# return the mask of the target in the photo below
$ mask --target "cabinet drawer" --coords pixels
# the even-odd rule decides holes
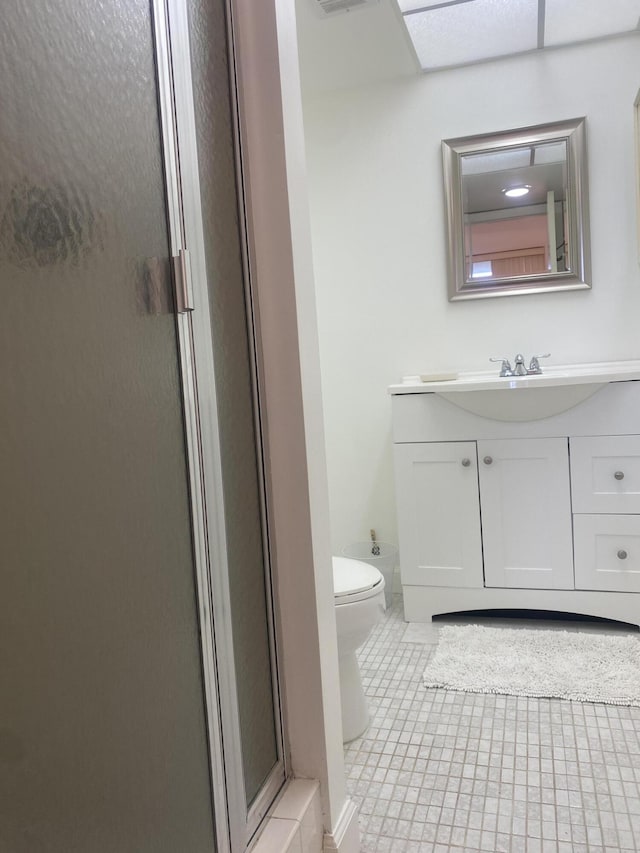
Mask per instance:
[[[585,437],[571,438],[570,443],[573,512],[578,513],[613,513],[617,514],[640,513],[640,436],[609,436],[605,437]]]
[[[575,585],[577,589],[636,592],[640,592],[640,517],[628,515],[576,515],[574,519],[574,539]]]

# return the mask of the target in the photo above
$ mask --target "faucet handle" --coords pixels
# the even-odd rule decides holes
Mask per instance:
[[[549,353],[541,355],[533,356],[532,355],[529,367],[527,373],[541,373],[542,371],[539,363],[539,359],[548,358],[552,354]]]
[[[512,376],[513,372],[508,358],[504,357],[493,357],[489,358],[489,362],[500,362],[501,364],[500,377],[505,377]]]

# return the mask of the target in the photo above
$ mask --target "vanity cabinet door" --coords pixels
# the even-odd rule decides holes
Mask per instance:
[[[478,451],[484,557],[485,586],[536,589],[574,589],[571,513],[567,438],[541,438],[536,439],[488,440],[478,442]]]
[[[401,548],[401,572],[403,585],[424,585],[446,587],[483,587],[483,582],[476,446],[476,442],[438,442],[394,445],[399,537]]]

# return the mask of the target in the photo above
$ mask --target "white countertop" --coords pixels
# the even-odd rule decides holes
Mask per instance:
[[[431,382],[409,381],[389,386],[388,391],[391,395],[427,393],[448,394],[459,392],[471,392],[487,390],[507,390],[511,389],[575,385],[602,384],[640,379],[640,360],[611,362],[585,363],[570,365],[542,365],[543,374],[522,376],[499,377],[499,364],[493,371],[461,372],[457,379]]]

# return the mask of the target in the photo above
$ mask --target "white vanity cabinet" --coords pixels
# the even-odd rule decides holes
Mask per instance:
[[[469,442],[433,442],[398,444],[395,448],[397,505],[402,557],[402,578],[408,582],[435,586],[536,588],[540,589],[573,588],[573,559],[571,535],[571,513],[567,440],[554,438],[485,440]]]
[[[399,386],[392,388],[395,475],[401,571],[406,616],[408,621],[428,621],[436,613],[489,609],[552,610],[607,617],[640,625],[640,435],[631,434],[634,428],[640,432],[640,381],[627,381],[607,384],[592,396],[567,411],[537,420],[507,421],[478,416],[429,391],[408,393]]]

